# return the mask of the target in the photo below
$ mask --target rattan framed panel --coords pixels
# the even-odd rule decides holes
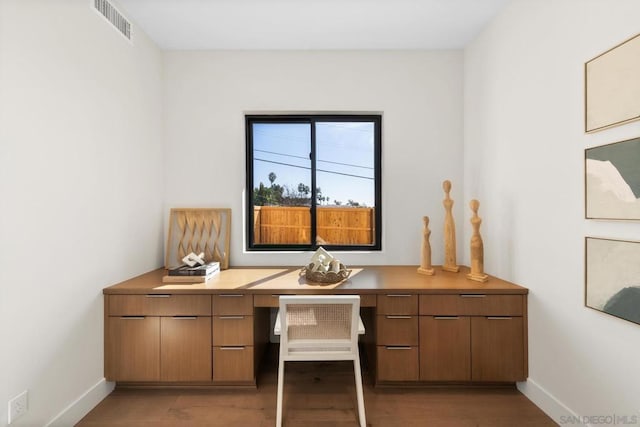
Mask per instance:
[[[227,208],[172,208],[170,212],[169,227],[165,257],[165,269],[174,268],[183,264],[182,258],[191,252],[198,254],[203,253],[206,262],[216,261],[220,262],[220,269],[229,269],[231,209]]]

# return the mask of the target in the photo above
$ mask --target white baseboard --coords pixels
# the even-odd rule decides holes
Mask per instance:
[[[525,382],[521,382],[517,383],[518,390],[522,393],[537,406],[556,422],[560,425],[585,426],[579,416],[554,396],[531,379],[529,379]]]
[[[47,427],[68,427],[76,424],[90,411],[108,395],[112,392],[115,387],[115,383],[107,381],[103,378],[79,397],[44,426]]]

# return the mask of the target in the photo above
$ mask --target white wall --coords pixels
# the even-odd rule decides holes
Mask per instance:
[[[482,232],[485,245],[485,267],[488,272],[529,287],[529,381],[520,388],[561,424],[569,413],[581,416],[616,415],[640,418],[640,372],[637,361],[640,350],[640,326],[584,307],[584,237],[588,235],[640,240],[640,224],[584,220],[584,148],[640,136],[640,122],[590,135],[584,134],[583,63],[639,32],[640,3],[636,0],[556,0],[552,1],[522,0],[512,2],[465,51],[464,153],[465,199],[478,198],[481,202]],[[470,238],[470,227],[466,225],[465,242]]]
[[[193,206],[232,207],[231,265],[305,265],[309,257],[308,253],[269,254],[244,252],[243,195],[245,180],[245,142],[244,113],[266,112],[383,112],[382,160],[383,164],[383,251],[379,253],[339,255],[346,264],[418,264],[423,214],[431,217],[434,263],[442,263],[442,181],[449,178],[454,184],[453,199],[462,196],[462,53],[458,51],[408,52],[205,51],[201,52],[167,52],[165,56],[166,94],[166,169],[165,218],[170,207]],[[457,206],[456,215],[459,220],[462,211]]]
[[[2,337],[0,344],[0,426],[6,423],[7,401],[27,388],[29,392],[29,412],[11,426],[43,426],[55,420],[54,425],[71,425],[79,413],[57,415],[77,399],[99,400],[109,388],[103,382],[103,310],[102,288],[162,265],[162,197],[163,177],[161,53],[145,36],[134,28],[134,43],[130,44],[93,11],[88,0],[2,0],[0,14],[0,321]]]

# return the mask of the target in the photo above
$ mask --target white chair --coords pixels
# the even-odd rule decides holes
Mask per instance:
[[[359,314],[360,297],[351,295],[299,295],[297,296],[281,296],[279,300],[279,309],[274,328],[274,335],[280,335],[280,345],[278,375],[276,427],[282,427],[282,420],[284,365],[285,361],[336,361],[353,360],[358,408],[358,416],[361,427],[366,426],[361,372],[358,345],[358,334],[364,334],[365,330]]]

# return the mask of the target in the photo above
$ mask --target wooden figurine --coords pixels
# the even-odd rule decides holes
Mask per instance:
[[[445,253],[445,259],[442,268],[444,271],[459,272],[459,267],[456,263],[456,247],[455,226],[452,211],[452,207],[454,202],[450,197],[451,183],[448,179],[443,182],[443,188],[445,192],[445,199],[442,201],[445,208],[444,233]]]
[[[468,278],[475,281],[484,282],[488,280],[488,275],[483,272],[483,242],[479,230],[482,221],[477,213],[479,206],[479,200],[473,199],[470,203],[471,210],[473,211],[473,215],[470,221],[473,229],[471,240],[471,270],[467,277]]]
[[[429,240],[431,232],[429,228],[429,217],[424,215],[423,220],[424,225],[423,228],[423,236],[421,254],[421,260],[420,267],[417,269],[418,273],[428,275],[434,275],[435,271],[432,267],[431,260],[431,251],[430,240]]]

